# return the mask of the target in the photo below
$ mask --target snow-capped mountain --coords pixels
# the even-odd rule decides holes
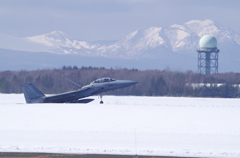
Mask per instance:
[[[99,43],[97,42],[91,42],[79,40],[73,38],[60,31],[54,31],[50,33],[38,36],[28,37],[26,39],[34,43],[38,43],[49,47],[49,51],[51,52],[63,54],[77,54],[87,56],[101,56],[111,58],[139,58],[144,57],[155,58],[163,55],[170,52],[173,53],[178,53],[192,56],[191,55],[196,52],[196,50],[198,47],[198,42],[200,38],[204,35],[208,34],[212,35],[216,37],[218,41],[219,47],[227,43],[236,46],[240,48],[240,34],[239,34],[228,28],[211,20],[206,20],[202,21],[196,20],[192,20],[181,25],[177,24],[172,25],[168,27],[151,27],[145,30],[137,30],[129,34],[123,39],[116,41],[104,43],[104,42]]]
[[[75,54],[79,54],[83,55],[87,52],[84,51],[96,49],[95,48],[100,45],[99,44],[93,45],[95,44],[90,44],[89,42],[76,40],[70,37],[65,33],[60,31],[53,31],[53,32],[41,35],[30,37],[26,37],[27,40],[34,43],[38,43],[49,47],[49,51],[52,52],[56,53]]]
[[[197,53],[196,51],[199,47],[198,43],[201,37],[207,34],[215,36],[218,41],[218,47],[220,50],[219,61],[220,65],[219,67],[221,73],[221,65],[223,71],[239,71],[237,67],[239,67],[240,55],[240,34],[234,31],[229,28],[211,20],[206,20],[202,21],[198,20],[194,20],[181,24],[176,24],[166,27],[151,27],[145,30],[136,30],[129,34],[125,38],[114,41],[86,41],[77,39],[69,36],[65,33],[60,31],[55,31],[45,34],[31,37],[21,38],[21,44],[15,43],[8,47],[1,43],[0,44],[0,48],[25,51],[38,52],[50,52],[56,54],[60,54],[77,55],[73,58],[92,57],[101,57],[112,60],[115,59],[136,59],[140,61],[139,65],[142,66],[142,61],[146,63],[147,66],[152,65],[152,67],[146,67],[148,68],[161,67],[163,68],[168,66],[172,68],[179,68],[185,70],[189,69],[193,70],[197,70]],[[4,41],[6,41],[7,37],[4,37]],[[135,64],[135,69],[139,66]]]

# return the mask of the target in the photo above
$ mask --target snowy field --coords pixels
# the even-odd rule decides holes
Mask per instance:
[[[240,157],[240,99],[201,98],[167,97],[142,97],[128,96],[124,97],[108,96],[103,97],[104,105],[99,104],[98,96],[90,97],[96,100],[88,104],[26,104],[22,94],[0,94],[0,152],[38,152],[61,153],[78,153],[101,154],[127,154],[171,156],[196,157]]]

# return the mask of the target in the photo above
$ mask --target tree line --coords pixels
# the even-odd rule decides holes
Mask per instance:
[[[66,77],[81,85],[87,85],[92,81],[104,77],[111,77],[117,79],[124,79],[138,81],[136,85],[122,89],[106,92],[107,95],[126,95],[149,96],[180,96],[203,97],[218,97],[231,98],[240,97],[240,92],[239,88],[240,82],[240,73],[232,73],[234,72],[209,75],[198,74],[191,71],[182,72],[166,70],[147,70],[141,71],[137,69],[130,69],[122,68],[112,69],[107,69],[103,67],[82,67],[78,68],[77,66],[63,66],[62,68],[54,69],[48,69],[29,71],[24,70],[18,71],[4,71],[0,72],[0,93],[22,93],[21,86],[22,83],[32,83],[44,93],[47,94],[54,94],[69,91],[76,88],[72,83],[66,80]],[[201,86],[192,86],[188,83],[200,83],[204,85]],[[217,87],[216,83],[221,83],[221,85]],[[208,86],[206,86],[202,83],[208,83]]]

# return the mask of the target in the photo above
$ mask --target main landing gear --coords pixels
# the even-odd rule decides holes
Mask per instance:
[[[101,93],[100,96],[100,100],[101,98],[100,104],[103,104],[102,97]]]

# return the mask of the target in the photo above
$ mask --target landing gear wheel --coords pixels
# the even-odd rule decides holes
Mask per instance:
[[[103,101],[100,101],[100,104],[103,104]]]

